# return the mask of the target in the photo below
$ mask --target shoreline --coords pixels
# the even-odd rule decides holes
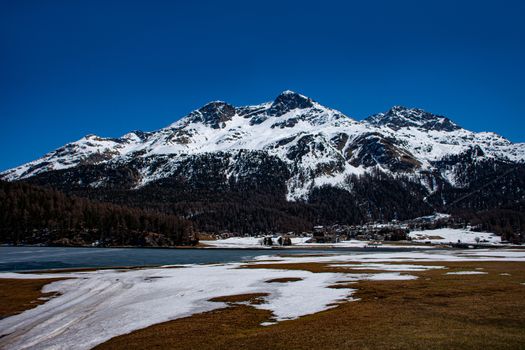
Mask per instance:
[[[524,249],[525,245],[505,244],[490,245],[478,244],[468,244],[471,248],[463,248],[451,246],[447,244],[428,244],[416,242],[404,242],[400,244],[397,243],[389,244],[388,243],[378,247],[361,247],[337,246],[337,243],[328,243],[324,246],[319,243],[311,243],[315,246],[302,245],[257,247],[242,247],[206,246],[112,246],[93,246],[89,245],[83,246],[69,246],[47,245],[21,245],[1,244],[0,247],[19,248],[69,248],[112,249],[143,249],[176,250],[211,250],[283,250],[338,250],[361,251],[390,251],[396,249],[405,249],[409,250],[424,249],[445,249],[456,250],[479,249]]]
[[[381,247],[377,248],[367,247],[304,247],[300,246],[267,248],[251,247],[227,247],[195,248],[188,248],[179,250],[175,248],[154,248],[153,250],[180,252],[198,251],[203,252],[256,252],[262,254],[244,258],[250,260],[254,257],[267,255],[274,256],[300,255],[311,256],[320,254],[335,255],[349,253],[367,254],[372,253],[388,253],[439,252],[467,252],[485,250],[502,251],[500,250],[516,251],[525,250],[525,246],[513,246],[481,247],[470,249],[450,247],[422,245],[420,249],[412,246],[393,245],[389,247]],[[184,262],[172,261],[146,263],[146,262],[128,264],[121,262],[110,263],[102,265],[63,261],[58,260],[57,263],[70,266],[45,266],[52,260],[42,260],[33,261],[33,266],[41,263],[41,267],[29,266],[24,266],[25,261],[9,262],[0,262],[0,273],[18,273],[25,274],[62,273],[101,270],[123,270],[153,268],[158,268],[163,266],[192,264],[197,265],[242,262],[238,255],[230,260],[215,260],[211,257],[208,261],[194,262]],[[85,247],[27,246],[3,246],[1,248],[65,249],[76,248],[81,249]],[[108,247],[103,248],[89,247],[98,250],[107,251],[133,248],[138,251],[145,250],[152,250],[152,248],[142,247],[122,247],[118,248]],[[2,269],[2,264],[17,266],[21,267],[9,267]],[[175,261],[178,256],[174,256]]]

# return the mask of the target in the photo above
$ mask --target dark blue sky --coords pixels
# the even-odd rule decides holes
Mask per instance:
[[[525,142],[525,68],[525,6],[523,1],[255,1],[60,1],[0,0],[0,115],[2,128],[0,170],[32,160],[57,147],[91,133],[107,136],[119,136],[131,130],[152,130],[160,128],[211,100],[224,100],[236,105],[253,104],[273,99],[281,90],[295,90],[357,119],[385,110],[396,104],[417,107],[448,116],[466,128],[477,131],[494,131],[516,142]]]

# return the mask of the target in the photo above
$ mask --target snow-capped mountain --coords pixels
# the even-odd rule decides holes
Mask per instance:
[[[0,174],[1,179],[12,181],[53,175],[54,182],[91,188],[120,187],[132,189],[167,179],[184,183],[198,177],[201,181],[206,181],[206,176],[199,176],[212,161],[221,165],[210,168],[217,172],[218,182],[241,181],[263,175],[279,175],[279,181],[284,181],[287,200],[307,199],[313,189],[326,185],[352,191],[351,177],[379,171],[388,174],[412,179],[422,184],[431,193],[444,184],[458,188],[468,186],[469,180],[465,169],[466,163],[492,161],[521,165],[525,160],[525,144],[515,144],[496,134],[488,132],[477,133],[466,130],[447,118],[417,109],[395,106],[386,112],[374,115],[362,121],[357,121],[336,110],[326,107],[303,95],[290,91],[283,91],[274,101],[252,106],[235,107],[223,101],[211,102],[164,128],[151,132],[133,131],[119,138],[107,138],[89,135],[49,153],[36,160]]]

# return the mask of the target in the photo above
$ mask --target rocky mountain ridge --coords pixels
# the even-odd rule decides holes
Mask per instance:
[[[314,188],[329,186],[351,191],[350,177],[378,171],[392,175],[412,178],[427,188],[429,193],[435,192],[440,183],[462,188],[468,185],[469,179],[462,176],[465,164],[451,160],[467,154],[472,156],[470,162],[496,161],[511,164],[522,164],[525,159],[525,144],[515,144],[496,134],[487,132],[477,133],[466,130],[447,118],[418,109],[396,106],[384,113],[374,115],[362,121],[357,121],[336,110],[326,107],[303,95],[290,91],[283,91],[274,101],[252,106],[235,107],[223,101],[211,102],[164,128],[151,132],[133,131],[119,138],[106,138],[90,135],[51,152],[36,160],[0,174],[1,179],[12,181],[39,177],[51,172],[65,173],[61,181],[83,187],[100,188],[117,186],[128,189],[136,189],[161,180],[177,177],[191,180],[199,171],[195,164],[203,164],[203,160],[220,157],[222,164],[218,170],[223,181],[244,181],[265,166],[276,167],[285,183],[287,200],[306,200]],[[124,182],[111,174],[126,166],[131,172]],[[90,174],[89,167],[105,170]],[[81,173],[73,169],[84,169]]]

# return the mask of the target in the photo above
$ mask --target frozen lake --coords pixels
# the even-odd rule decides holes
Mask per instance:
[[[0,247],[0,271],[20,271],[67,268],[142,266],[181,264],[198,264],[238,262],[252,259],[258,256],[284,254],[309,254],[339,252],[343,251],[351,253],[370,252],[370,249],[288,249],[284,250],[274,249],[170,249],[148,248],[85,248],[63,247]],[[394,249],[398,251],[411,251],[411,249]],[[372,250],[377,252],[378,248]]]

